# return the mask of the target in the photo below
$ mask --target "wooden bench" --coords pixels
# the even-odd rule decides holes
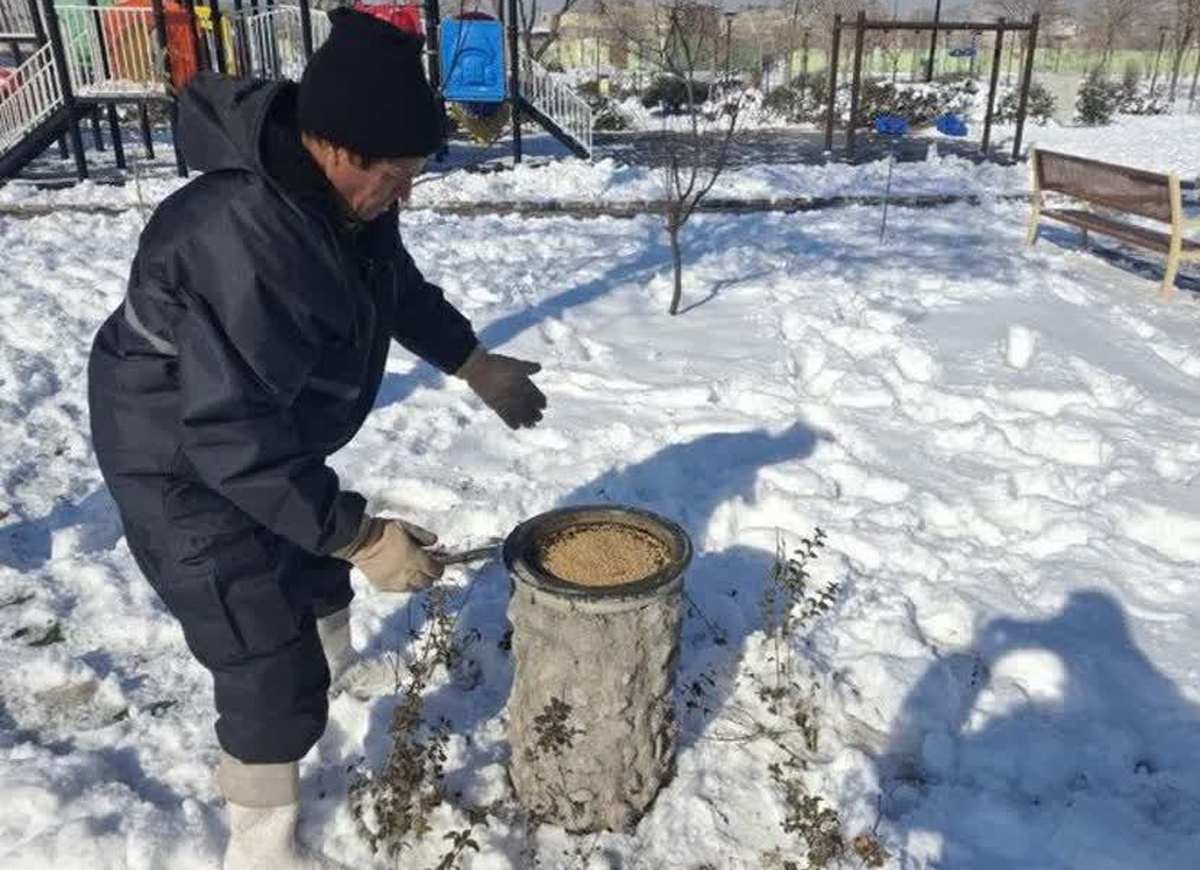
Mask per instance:
[[[1032,151],[1033,185],[1032,210],[1026,245],[1036,243],[1041,218],[1048,218],[1081,228],[1085,247],[1089,231],[1113,237],[1132,245],[1165,254],[1167,258],[1165,278],[1159,298],[1165,301],[1171,297],[1181,261],[1200,260],[1200,243],[1184,237],[1187,231],[1200,228],[1200,219],[1187,219],[1183,211],[1180,181],[1175,174],[1160,174],[1036,148]],[[1099,213],[1089,208],[1045,208],[1044,195],[1049,192],[1077,200],[1106,213]],[[1143,218],[1167,225],[1164,231],[1121,219],[1121,215]]]

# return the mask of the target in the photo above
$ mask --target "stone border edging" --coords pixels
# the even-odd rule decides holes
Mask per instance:
[[[467,202],[452,202],[407,208],[407,211],[463,216],[513,215],[532,217],[550,217],[559,216],[583,218],[611,217],[630,218],[646,214],[664,214],[670,203],[662,199],[602,203],[578,200],[541,201],[531,200]],[[807,212],[857,206],[882,206],[885,198],[880,195],[837,195],[810,197],[753,198],[749,199],[706,197],[695,211],[703,213],[731,214]],[[117,215],[143,208],[140,204],[117,205],[85,203],[25,204],[0,205],[0,217],[28,219],[64,212]],[[1006,201],[1028,201],[1029,194],[997,194],[990,196],[975,194],[910,194],[890,197],[891,206],[903,208],[930,208],[956,204],[981,205],[985,200]]]

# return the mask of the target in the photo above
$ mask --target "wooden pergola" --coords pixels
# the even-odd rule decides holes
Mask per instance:
[[[865,12],[860,12],[855,21],[845,21],[841,15],[835,16],[832,35],[826,128],[826,151],[833,152],[839,63],[842,31],[849,30],[855,31],[855,43],[850,115],[845,144],[846,157],[853,158],[860,119],[863,56],[866,33],[873,31],[934,32],[934,39],[938,31],[979,33],[994,32],[996,36],[981,148],[986,155],[989,150],[1005,33],[1028,33],[1020,90],[1016,130],[1012,154],[1014,160],[1019,159],[1027,113],[1040,20],[1040,16],[1035,13],[1029,22],[1009,22],[1002,17],[993,22],[950,22],[870,21]]]

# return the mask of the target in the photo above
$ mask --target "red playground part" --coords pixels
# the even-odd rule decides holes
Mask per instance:
[[[383,20],[403,31],[415,36],[424,37],[422,10],[420,6],[413,4],[385,4],[367,5],[361,2],[356,2],[353,7],[357,11],[365,12]]]
[[[130,9],[142,9],[140,27],[128,18],[105,19],[104,25],[106,43],[112,47],[110,51],[113,77],[138,82],[153,82],[156,77],[148,62],[146,47],[147,34],[154,40],[151,0],[118,0],[114,6]],[[192,38],[192,17],[185,6],[174,0],[165,0],[164,7],[172,84],[177,89],[181,89],[199,68]]]

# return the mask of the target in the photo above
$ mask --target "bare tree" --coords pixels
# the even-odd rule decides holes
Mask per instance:
[[[683,87],[686,128],[682,133],[669,131],[664,118],[662,137],[664,160],[661,178],[664,191],[663,215],[672,259],[674,286],[668,313],[678,315],[683,293],[683,254],[681,234],[687,223],[728,166],[738,124],[742,91],[729,92],[729,77],[723,79],[720,108],[713,123],[704,116],[700,85],[702,73],[711,83],[719,57],[728,60],[721,50],[720,8],[694,0],[654,0],[646,13],[632,13],[628,0],[606,3],[615,31],[638,46],[640,57],[651,60],[658,70]]]
[[[1066,17],[1069,11],[1069,5],[1067,0],[991,0],[989,5],[995,14],[1004,16],[1008,21],[1029,22],[1034,14],[1039,14],[1043,26],[1056,23]]]
[[[524,50],[527,56],[539,61],[558,39],[563,18],[578,4],[580,0],[562,0],[561,4],[555,3],[557,11],[548,17],[548,28],[544,38],[534,45],[534,32],[537,28],[542,9],[539,0],[518,0],[518,10],[519,28]]]
[[[1144,11],[1144,0],[1094,0],[1087,8],[1087,20],[1089,27],[1097,37],[1103,49],[1103,64],[1107,65],[1110,61],[1118,39],[1129,31],[1134,23]]]
[[[1176,98],[1179,80],[1185,55],[1200,32],[1200,0],[1165,0],[1165,23],[1171,28],[1174,54],[1170,90],[1170,98],[1173,102]]]

